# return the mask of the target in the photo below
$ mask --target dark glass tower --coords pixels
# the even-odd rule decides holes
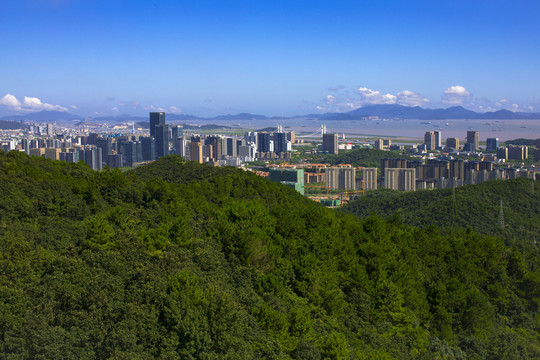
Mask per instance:
[[[274,152],[279,154],[280,153],[287,152],[287,134],[285,133],[274,133]]]
[[[156,155],[156,159],[165,156],[169,154],[168,127],[167,123],[162,125],[155,125],[155,139]]]
[[[169,135],[168,126],[165,122],[165,112],[150,112],[150,136],[155,138],[156,159],[164,156],[169,154]]]
[[[154,137],[155,138],[156,137],[155,132],[155,127],[159,125],[165,125],[165,113],[163,112],[150,112],[150,136]]]
[[[269,152],[270,150],[270,134],[268,133],[258,133],[257,136],[257,151],[260,152]]]

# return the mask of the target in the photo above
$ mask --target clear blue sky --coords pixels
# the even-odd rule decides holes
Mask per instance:
[[[368,104],[385,103],[439,107],[458,105],[482,111],[504,108],[540,112],[540,1],[472,0],[425,1],[383,0],[330,1],[270,0],[223,1],[3,0],[0,4],[0,114],[56,108],[87,116],[119,113],[144,114],[150,109],[162,108],[169,112],[202,115],[248,112],[269,115],[289,115],[328,111],[344,111]]]

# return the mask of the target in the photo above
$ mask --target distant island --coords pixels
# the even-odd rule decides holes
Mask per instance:
[[[540,119],[540,113],[513,112],[504,109],[493,112],[481,113],[466,109],[460,105],[447,108],[427,109],[417,106],[411,107],[395,105],[375,105],[365,106],[348,112],[338,113],[306,114],[287,117],[268,116],[248,113],[229,114],[212,117],[202,117],[186,114],[167,114],[167,120],[172,121],[190,121],[205,120],[209,121],[216,120],[220,121],[227,120],[287,120],[294,119],[337,120],[363,120],[373,117],[385,119],[424,120],[484,120],[523,120]],[[60,111],[42,111],[21,115],[10,115],[0,118],[1,121],[45,122],[56,121],[65,122],[85,120],[95,122],[124,122],[128,121],[143,122],[149,121],[147,116],[135,116],[127,114],[89,118]]]

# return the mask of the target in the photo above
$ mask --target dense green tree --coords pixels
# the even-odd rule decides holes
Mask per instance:
[[[449,229],[421,223],[422,227],[411,227],[403,213],[385,219],[376,216],[358,217],[319,206],[289,188],[235,168],[213,168],[171,156],[129,172],[107,169],[96,173],[83,164],[71,164],[30,157],[17,152],[0,153],[0,311],[0,358],[51,359],[257,358],[296,359],[431,359],[500,358],[527,359],[540,357],[540,328],[538,317],[540,274],[537,250],[527,246],[513,247],[505,236],[487,236],[470,229]],[[521,211],[534,211],[537,205],[517,201],[514,215],[508,214],[509,221]],[[501,189],[499,182],[484,185]]]

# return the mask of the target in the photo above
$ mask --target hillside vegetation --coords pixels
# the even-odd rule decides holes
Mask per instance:
[[[18,152],[0,153],[0,296],[0,358],[11,359],[290,359],[528,359],[540,357],[539,315],[540,283],[538,253],[506,246],[502,240],[477,234],[471,230],[450,232],[444,235],[435,226],[411,227],[395,218],[368,217],[364,219],[326,209],[286,187],[233,168],[216,169],[170,156],[125,174],[117,170],[91,171],[86,165],[65,163],[30,157]]]
[[[399,151],[389,151],[365,148],[351,150],[341,151],[337,154],[323,154],[319,153],[310,155],[306,154],[301,155],[303,159],[307,159],[312,162],[329,163],[330,165],[349,164],[356,167],[380,167],[380,160],[384,158],[401,158],[410,159],[410,157],[406,155],[402,155]]]
[[[442,228],[465,228],[469,226],[479,233],[495,236],[505,239],[508,244],[516,244],[522,246],[530,246],[536,241],[540,241],[540,182],[523,178],[511,180],[500,180],[490,181],[475,185],[469,185],[452,189],[431,190],[411,192],[401,192],[384,190],[371,192],[341,208],[345,212],[364,217],[375,214],[385,217],[398,215],[406,224],[418,226],[436,225]],[[504,226],[500,223],[501,200]]]

